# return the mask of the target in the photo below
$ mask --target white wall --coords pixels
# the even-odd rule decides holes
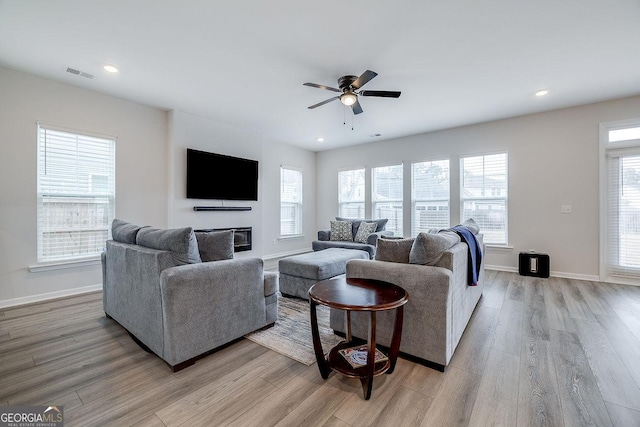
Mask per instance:
[[[102,281],[100,264],[53,271],[30,272],[28,267],[37,264],[36,229],[37,139],[36,125],[38,121],[73,129],[109,135],[117,137],[116,152],[116,216],[137,223],[167,226],[167,112],[8,69],[0,68],[0,306],[20,304],[48,297],[61,296],[100,285]]]
[[[236,257],[261,257],[301,251],[310,248],[315,225],[315,154],[310,151],[263,139],[260,135],[233,127],[213,120],[179,111],[172,111],[169,116],[170,167],[169,172],[170,185],[169,196],[169,226],[174,227],[190,226],[196,229],[240,227],[252,227],[252,251],[236,253]],[[227,201],[186,199],[186,148],[188,148],[245,158],[259,161],[259,190],[258,201]],[[280,165],[292,166],[303,170],[304,188],[304,212],[303,225],[306,237],[292,240],[279,240],[280,200]],[[250,206],[252,211],[194,211],[193,206]],[[211,183],[211,185],[234,185],[232,178],[227,183]]]
[[[452,170],[458,170],[459,156],[507,150],[509,161],[509,244],[513,249],[489,249],[486,255],[486,264],[512,270],[517,268],[519,252],[533,249],[550,254],[552,271],[562,276],[597,279],[599,264],[599,123],[640,117],[640,96],[475,125],[318,153],[317,159],[318,183],[318,227],[327,227],[330,221],[337,213],[337,172],[341,169],[365,166],[369,175],[370,167],[403,162],[409,169],[411,162],[432,159],[451,158]],[[410,193],[405,182],[405,236],[410,234],[407,214],[410,209]],[[572,214],[560,214],[560,207],[564,204],[572,205]],[[455,210],[454,221],[458,220],[459,203],[452,201],[452,206]],[[452,176],[452,182],[458,183],[458,177]],[[411,175],[405,172],[405,181]]]

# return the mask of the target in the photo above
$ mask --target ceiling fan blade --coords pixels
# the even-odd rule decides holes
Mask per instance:
[[[314,109],[318,107],[333,101],[339,99],[339,97],[337,96],[332,98],[331,98],[321,102],[308,107],[308,109]]]
[[[354,114],[359,114],[363,112],[363,110],[358,100],[356,100],[356,102],[351,106]]]
[[[368,91],[362,91],[358,93],[359,95],[366,96],[380,97],[399,98],[402,92],[398,91],[384,91],[370,90]]]
[[[323,85],[312,83],[307,82],[302,85],[318,88],[328,90],[340,93],[342,92],[341,90]]]
[[[364,85],[372,79],[377,76],[377,73],[373,71],[369,70],[367,70],[350,85],[355,89],[358,89]]]

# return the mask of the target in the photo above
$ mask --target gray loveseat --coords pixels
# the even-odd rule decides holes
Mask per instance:
[[[370,260],[374,258],[376,249],[376,241],[382,236],[393,236],[394,232],[384,230],[389,219],[352,219],[336,217],[336,221],[331,221],[333,226],[335,222],[350,222],[351,233],[345,238],[342,237],[336,238],[335,232],[333,236],[330,229],[318,231],[318,240],[312,242],[312,250],[318,251],[330,248],[356,249],[366,251],[369,255]],[[376,224],[375,230],[366,234],[364,241],[357,241],[358,237],[358,231],[362,222]]]
[[[402,354],[422,363],[443,371],[450,361],[482,293],[484,285],[484,261],[480,265],[479,279],[476,286],[469,286],[468,271],[469,254],[467,245],[453,232],[434,234],[421,233],[416,239],[379,239],[375,261],[352,260],[347,263],[346,273],[347,277],[376,279],[386,281],[402,287],[409,292],[409,301],[404,307],[404,319],[400,350]],[[384,346],[390,346],[395,311],[377,313],[377,342]],[[367,339],[368,315],[356,312],[351,315],[353,336]],[[344,311],[331,309],[330,326],[338,333],[345,333]],[[465,222],[476,232],[478,227],[472,222]],[[476,234],[482,248],[482,234]]]
[[[103,275],[103,304],[105,313],[120,324],[140,343],[165,361],[176,371],[192,364],[198,358],[255,330],[274,324],[277,318],[277,276],[273,273],[263,273],[263,260],[256,258],[233,259],[233,231],[197,234],[190,228],[160,230],[149,227],[140,227],[115,219],[112,228],[113,240],[107,241],[106,250],[102,255]]]

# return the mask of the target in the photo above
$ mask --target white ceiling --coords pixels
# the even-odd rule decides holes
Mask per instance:
[[[627,96],[640,94],[640,0],[395,0],[366,0],[309,2],[302,0],[134,0],[0,0],[0,65],[169,110],[176,109],[246,129],[265,137],[316,151]],[[337,87],[337,78],[346,74],[359,75],[368,68],[380,74],[363,89],[403,91],[400,99],[360,98],[364,113],[357,116],[337,101],[312,110],[306,108],[336,94],[302,85],[306,81]],[[121,73],[112,76],[101,70],[105,63],[117,65]],[[92,80],[66,72],[68,66],[96,76]],[[547,87],[551,93],[539,99],[533,93]]]

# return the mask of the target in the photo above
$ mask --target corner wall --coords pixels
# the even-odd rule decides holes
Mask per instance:
[[[281,254],[294,253],[310,249],[315,231],[315,153],[310,151],[264,139],[258,134],[235,128],[220,122],[179,111],[172,111],[169,115],[169,139],[170,143],[169,176],[169,227],[190,227],[197,229],[243,227],[252,227],[252,251],[236,253],[235,257],[276,257]],[[188,148],[245,158],[259,161],[258,201],[229,201],[186,199],[186,152]],[[304,202],[303,223],[304,237],[284,240],[279,239],[280,221],[280,165],[296,167],[303,170]],[[250,206],[252,211],[194,211],[192,207],[201,205],[210,206]],[[233,177],[228,182],[218,183],[212,181],[211,185],[233,186]]]
[[[517,270],[519,252],[533,249],[550,254],[552,272],[563,276],[597,280],[599,272],[599,123],[640,117],[640,96],[627,98],[480,124],[318,153],[317,160],[318,180],[318,227],[326,227],[337,213],[337,170],[366,166],[368,175],[371,167],[404,162],[406,168],[416,161],[450,158],[452,171],[459,170],[459,157],[508,150],[509,172],[508,238],[511,249],[488,249],[486,256],[486,265],[513,271]],[[410,234],[408,216],[411,206],[409,184],[405,170],[405,236]],[[455,221],[459,216],[459,202],[452,200],[452,211]],[[572,214],[560,214],[560,205],[572,205]],[[452,176],[454,185],[460,178]]]

